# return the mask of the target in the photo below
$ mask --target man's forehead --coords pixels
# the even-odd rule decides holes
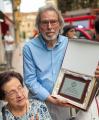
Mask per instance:
[[[47,20],[52,19],[58,19],[58,16],[55,11],[46,11],[41,14],[41,19],[49,19]]]
[[[45,10],[47,11],[43,11],[41,14],[41,16],[46,15],[53,15],[53,13],[56,17],[57,16],[59,15],[55,12],[57,11],[51,10]]]

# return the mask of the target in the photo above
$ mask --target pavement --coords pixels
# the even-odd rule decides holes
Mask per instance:
[[[21,73],[23,76],[23,61],[22,50],[24,43],[20,43],[16,48],[13,55],[13,64],[12,62],[14,69],[14,71]]]
[[[22,76],[23,74],[23,61],[22,50],[24,43],[21,43],[15,48],[13,56],[13,60],[12,64],[14,68],[15,69],[10,69],[15,71],[21,73]],[[4,59],[1,65],[0,63],[0,72],[6,71],[6,64],[5,66]],[[1,57],[3,60],[4,58],[5,57],[2,58],[3,54]],[[4,54],[4,53],[5,52],[1,53]],[[3,68],[4,66],[5,68],[5,69]]]

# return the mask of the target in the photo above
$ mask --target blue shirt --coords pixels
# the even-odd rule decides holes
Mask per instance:
[[[46,100],[46,98],[50,95],[52,91],[61,67],[61,66],[65,52],[68,43],[68,39],[66,37],[59,35],[58,40],[54,47],[52,48],[47,48],[46,43],[44,41],[42,36],[40,34],[38,37],[33,39],[26,43],[24,47],[23,48],[23,65],[24,77],[25,83],[27,87],[29,90],[30,94],[32,94],[32,96],[30,97],[35,98],[41,100]]]

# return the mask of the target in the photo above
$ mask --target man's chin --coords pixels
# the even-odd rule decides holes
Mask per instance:
[[[47,36],[46,39],[48,41],[53,41],[57,39],[57,37],[55,36]]]

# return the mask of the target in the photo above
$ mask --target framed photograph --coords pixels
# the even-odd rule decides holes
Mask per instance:
[[[75,76],[68,74],[65,73],[63,77],[63,79],[60,86],[58,93],[60,95],[66,98],[73,100],[77,102],[82,103],[84,102],[84,99],[86,95],[88,88],[88,86],[90,82],[90,80],[86,80],[83,78]]]

